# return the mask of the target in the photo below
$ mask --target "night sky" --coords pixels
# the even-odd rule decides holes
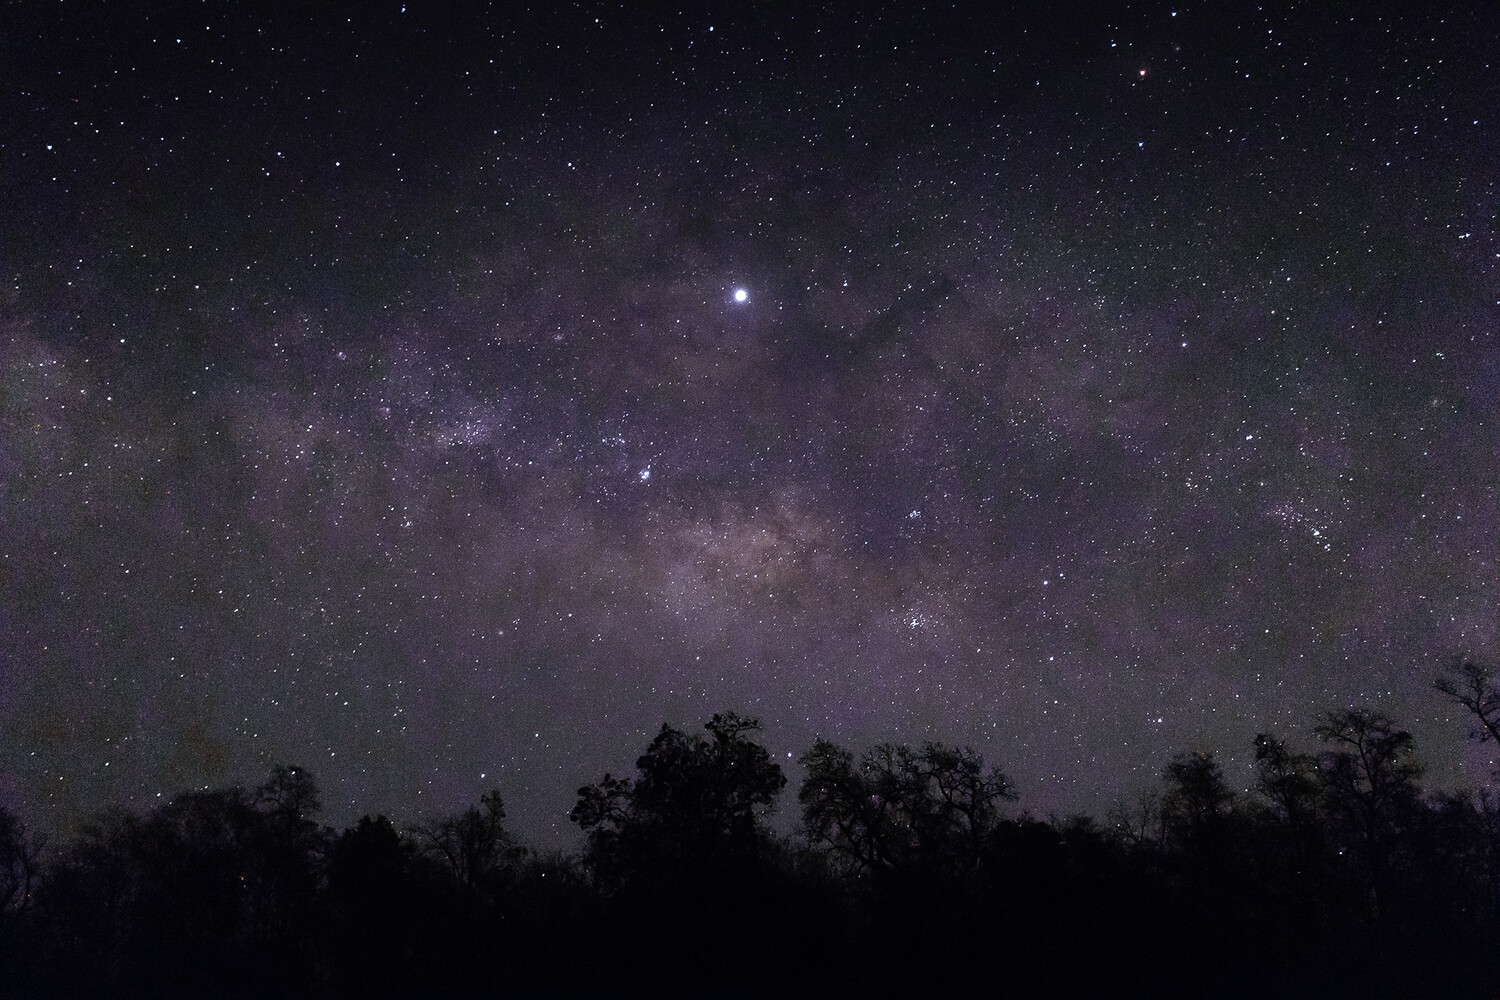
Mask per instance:
[[[1270,729],[1309,751],[1317,712],[1369,704],[1413,730],[1434,787],[1486,782],[1489,757],[1430,685],[1449,657],[1499,654],[1500,16],[1489,3],[1418,5],[1394,20],[1360,4],[1138,6],[818,10],[799,5],[493,7],[382,0],[371,4],[15,4],[0,19],[0,803],[53,831],[113,801],[141,809],[187,787],[257,782],[281,760],[313,770],[333,824],[379,810],[408,823],[501,789],[517,833],[543,846],[576,842],[566,814],[579,784],[629,768],[663,721],[693,727],[725,708],[755,715],[796,788],[795,758],[820,734],[859,751],[877,741],[968,743],[1013,775],[1023,810],[1100,812],[1155,780],[1174,751],[1215,750],[1236,787],[1248,787],[1252,735]]]

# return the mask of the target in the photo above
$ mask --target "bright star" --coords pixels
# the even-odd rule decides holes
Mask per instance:
[[[748,293],[746,289],[742,288],[737,288],[733,294],[734,300],[738,303],[743,303],[747,301],[748,297]]]

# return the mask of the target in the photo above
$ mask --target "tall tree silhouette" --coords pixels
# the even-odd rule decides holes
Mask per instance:
[[[1309,891],[1322,885],[1320,879],[1326,872],[1322,821],[1326,815],[1322,800],[1317,759],[1312,755],[1291,750],[1285,742],[1268,733],[1259,733],[1254,739],[1256,784],[1261,797],[1268,807],[1260,816],[1258,843],[1264,864],[1293,874],[1307,884],[1302,888]]]
[[[32,892],[40,872],[41,842],[30,836],[24,823],[9,810],[0,806],[0,922],[7,916],[23,912],[30,908],[33,901]]]
[[[0,805],[0,969],[14,969],[21,965],[25,946],[23,936],[33,911],[34,893],[41,875],[41,840],[31,837],[20,819]],[[17,985],[4,972],[0,972],[0,995]]]
[[[1175,755],[1164,770],[1168,785],[1161,801],[1167,830],[1182,839],[1191,840],[1210,833],[1221,824],[1234,804],[1234,794],[1229,788],[1212,753],[1202,752],[1186,752]]]
[[[435,959],[431,937],[445,932],[437,906],[426,906],[422,885],[413,875],[416,846],[400,834],[390,820],[383,816],[361,818],[355,827],[343,831],[331,844],[328,854],[326,900],[331,926],[330,940],[333,977],[343,996],[414,995],[420,978],[426,971],[425,962]],[[440,896],[444,902],[451,900],[449,895]]]
[[[1423,769],[1415,759],[1413,736],[1385,715],[1362,707],[1326,713],[1313,731],[1330,749],[1321,755],[1319,769],[1330,814],[1341,826],[1346,842],[1364,861],[1372,899],[1377,902],[1392,859],[1392,852],[1404,821],[1412,815],[1420,797],[1416,782]]]
[[[606,776],[598,783],[582,787],[571,817],[588,836],[585,866],[603,905],[602,961],[610,963],[609,982],[659,983],[712,978],[730,966],[741,978],[766,974],[767,934],[776,935],[791,922],[774,896],[776,850],[762,823],[786,779],[771,755],[754,740],[760,723],[734,713],[716,714],[705,726],[706,736],[664,725],[636,763],[634,780]]]
[[[754,847],[760,833],[760,821],[787,780],[768,752],[750,737],[761,729],[758,721],[732,712],[715,715],[705,726],[710,738],[688,733],[665,724],[638,761],[635,781],[606,774],[600,782],[579,789],[577,802],[569,817],[587,833],[595,861],[608,867],[673,856],[684,859],[740,852]]]
[[[322,803],[314,775],[301,766],[277,764],[253,796],[257,816],[243,880],[253,939],[260,951],[277,955],[277,961],[305,967],[310,963],[309,938],[313,930],[318,891],[330,836],[315,822]]]

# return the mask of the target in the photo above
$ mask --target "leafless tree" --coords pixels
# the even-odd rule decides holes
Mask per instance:
[[[1478,721],[1480,728],[1473,730],[1471,735],[1477,739],[1493,739],[1500,748],[1500,682],[1491,668],[1463,659],[1455,659],[1445,674],[1437,678],[1434,684],[1435,689],[1470,711]]]
[[[504,827],[505,811],[499,790],[491,790],[482,797],[479,806],[471,806],[460,814],[444,817],[417,827],[412,831],[422,851],[441,863],[465,891],[474,892],[509,863],[518,859],[520,850]]]

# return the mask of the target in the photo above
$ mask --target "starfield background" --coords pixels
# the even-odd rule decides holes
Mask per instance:
[[[985,989],[1492,995],[1496,988],[1500,496],[1500,16],[1486,4],[1273,4],[544,6],[380,2],[355,5],[31,3],[0,10],[0,792],[5,947],[31,970],[10,985],[44,993],[203,992],[206,982],[325,995],[396,990],[839,992]]]

